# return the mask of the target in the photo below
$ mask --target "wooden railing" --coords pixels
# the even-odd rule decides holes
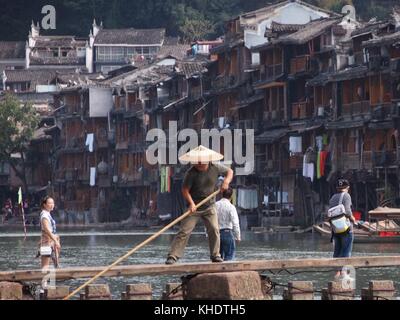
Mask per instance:
[[[352,170],[356,169],[360,169],[361,164],[360,161],[360,155],[357,153],[343,153],[341,157],[339,157],[339,161],[340,165],[339,166],[342,171]]]
[[[292,119],[301,119],[308,118],[313,116],[313,108],[311,103],[305,102],[298,102],[292,104]]]
[[[392,166],[396,164],[397,162],[397,156],[396,151],[374,151],[372,154],[372,159],[374,168],[375,167],[383,167]]]
[[[371,110],[370,102],[367,99],[366,101],[362,101],[345,104],[343,104],[342,110],[342,114],[343,116],[350,115],[348,116],[355,115],[361,115],[368,114]]]
[[[283,73],[283,64],[278,64],[276,65],[264,65],[260,66],[260,81],[266,81],[275,79],[277,77]]]
[[[290,66],[290,74],[294,75],[295,74],[303,72],[306,72],[311,70],[311,66],[310,62],[311,60],[309,55],[303,55],[305,56],[301,56],[291,59]]]

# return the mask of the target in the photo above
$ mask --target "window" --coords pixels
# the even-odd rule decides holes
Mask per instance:
[[[354,153],[358,152],[359,148],[358,147],[357,130],[349,130],[347,137],[345,134],[344,137],[343,152],[348,153]]]
[[[97,47],[97,61],[108,62],[123,62],[125,57],[124,54],[124,48],[122,47]]]

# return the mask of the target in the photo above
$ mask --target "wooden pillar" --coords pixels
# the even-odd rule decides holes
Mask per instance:
[[[109,288],[110,287],[106,284],[97,284],[95,285],[88,285],[85,289],[85,300],[111,300],[111,296]]]
[[[367,288],[363,288],[362,291],[362,295],[361,293],[362,300],[394,300],[396,299],[395,294],[395,289],[393,281],[370,281],[369,283],[369,287]]]
[[[126,286],[126,300],[152,300],[152,289],[151,284],[130,284]]]
[[[313,282],[311,281],[292,281],[294,282],[289,282],[288,287],[289,288],[284,290],[283,299],[286,300],[314,300],[314,291]]]

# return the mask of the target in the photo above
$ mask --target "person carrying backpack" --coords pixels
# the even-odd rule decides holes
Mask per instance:
[[[339,179],[337,183],[337,193],[332,196],[329,203],[328,220],[332,229],[332,239],[334,243],[334,249],[333,258],[343,258],[350,257],[351,255],[354,237],[353,232],[353,224],[356,224],[356,220],[352,214],[352,208],[351,210],[352,202],[351,197],[349,193],[350,185],[348,181],[344,179]],[[340,276],[340,271],[338,271],[336,276]]]

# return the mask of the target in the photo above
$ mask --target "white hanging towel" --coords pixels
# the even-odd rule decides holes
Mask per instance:
[[[305,177],[309,177],[313,183],[314,177],[314,163],[307,163],[306,160],[306,156],[304,156],[303,161],[303,176]]]
[[[90,170],[90,186],[93,186],[91,187],[95,186],[96,182],[96,167],[91,167]]]
[[[238,189],[238,207],[242,208],[243,209],[254,209],[258,207],[258,191],[255,189]]]
[[[302,153],[302,137],[289,137],[289,151],[292,153]]]
[[[87,133],[86,146],[90,147],[89,148],[89,152],[93,152],[94,136],[94,134],[92,133],[88,134]]]

